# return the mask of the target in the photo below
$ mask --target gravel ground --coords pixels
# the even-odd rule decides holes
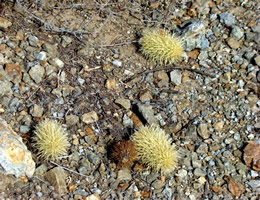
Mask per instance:
[[[95,1],[83,5],[65,1],[59,3],[42,1],[24,1],[21,8],[18,1],[2,3],[1,7],[0,34],[0,117],[4,119],[22,139],[32,154],[37,167],[32,178],[15,178],[10,175],[1,176],[4,184],[0,185],[1,199],[154,199],[242,199],[258,200],[260,191],[260,140],[259,136],[260,124],[260,103],[259,99],[260,65],[260,6],[257,0],[244,0],[236,1],[228,0],[166,1],[115,1]],[[180,155],[178,166],[172,173],[166,176],[148,169],[137,161],[130,170],[118,167],[116,162],[110,158],[110,147],[115,143],[130,136],[140,124],[157,124],[171,135]],[[159,66],[145,59],[139,50],[137,42],[145,28],[159,28],[163,28],[184,39],[185,54],[182,61],[173,66]],[[57,119],[69,133],[70,148],[67,155],[53,162],[48,162],[37,158],[31,139],[35,125],[45,118]],[[57,182],[52,184],[49,178],[54,174],[58,176]],[[253,166],[250,159],[255,159],[257,164]]]

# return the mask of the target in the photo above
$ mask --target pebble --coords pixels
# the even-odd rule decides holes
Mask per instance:
[[[194,175],[198,177],[205,176],[206,176],[206,172],[205,172],[199,168],[196,168],[194,171]]]
[[[24,144],[21,137],[15,132],[13,130],[7,123],[7,122],[0,118],[0,163],[1,173],[4,174],[11,174],[16,176],[17,177],[25,176],[32,177],[34,173],[35,169],[35,162],[33,161],[31,153]]]
[[[43,109],[44,111],[43,107],[40,106],[36,104],[30,108],[30,114],[34,117],[41,117],[43,113]]]
[[[239,40],[243,37],[244,33],[238,26],[232,26],[232,30],[230,36],[233,38],[237,40]]]
[[[115,60],[111,63],[118,67],[122,67],[122,62],[118,60]]]
[[[229,13],[221,13],[220,15],[219,13],[220,19],[220,21],[225,24],[225,25],[230,27],[231,26],[235,23],[235,19],[233,15]]]
[[[10,27],[11,25],[12,27],[12,23],[8,20],[2,17],[0,17],[0,29],[6,29]]]
[[[147,123],[151,125],[154,124],[158,124],[158,119],[155,117],[154,112],[154,111],[151,106],[141,105],[143,104],[137,104],[138,108],[139,111],[147,122]]]
[[[259,55],[255,57],[254,56],[254,60],[257,65],[260,66],[260,55]]]
[[[201,143],[197,149],[196,152],[199,153],[204,154],[208,152],[208,147],[206,143]]]
[[[253,191],[260,193],[260,179],[258,180],[252,180],[248,181],[248,185],[252,188]]]
[[[187,175],[187,171],[185,169],[182,169],[178,170],[178,171],[176,175],[177,176],[181,178],[182,179],[186,177]]]
[[[59,54],[58,49],[56,45],[53,45],[47,42],[46,42],[42,45],[42,49],[46,51],[52,59],[54,57],[59,57]]]
[[[182,81],[182,75],[181,71],[177,70],[172,71],[170,72],[170,76],[171,82],[172,82],[176,85],[179,86],[177,85],[181,85]]]
[[[29,72],[30,77],[38,84],[39,83],[43,80],[44,75],[45,71],[43,67],[39,65],[35,65],[37,66],[32,67]]]
[[[89,47],[86,47],[79,49],[77,53],[79,56],[91,56],[94,52],[94,48]]]
[[[49,63],[50,61],[50,65],[51,64],[55,66],[56,66],[61,69],[62,68],[64,67],[64,62],[58,58],[56,57],[57,58],[50,59]]]
[[[126,109],[128,110],[129,108],[130,110],[131,104],[130,100],[122,98],[118,98],[120,99],[116,99],[115,102],[116,103],[120,105]]]
[[[220,132],[222,131],[224,125],[224,121],[220,121],[215,123],[213,124],[215,125],[213,125],[216,130]]]
[[[39,52],[41,53],[36,54],[35,58],[38,60],[41,60],[42,61],[47,59],[47,53],[44,51]]]
[[[117,174],[117,177],[118,181],[128,181],[132,180],[132,176],[131,175],[130,170],[129,170],[125,168],[120,170],[119,170]]]
[[[45,179],[51,183],[54,188],[56,193],[63,194],[67,193],[66,180],[65,182],[66,176],[66,175],[62,167],[56,167],[52,169],[45,173]]]
[[[99,118],[98,117],[97,113],[95,111],[91,111],[91,112],[86,113],[82,115],[81,119],[84,123],[88,124],[93,123],[97,121],[98,121]]]
[[[38,45],[39,39],[35,36],[30,35],[28,38],[29,44],[34,47],[38,47]]]
[[[95,194],[90,195],[86,197],[86,200],[101,200],[100,196],[99,195],[95,193]]]
[[[93,152],[89,152],[87,155],[88,160],[96,167],[98,167],[98,165],[99,165],[101,161],[99,157],[94,153]]]
[[[147,90],[143,92],[143,91],[140,92],[139,97],[141,102],[145,102],[149,101],[153,98],[152,95],[151,91]]]
[[[72,126],[77,124],[79,121],[79,117],[75,115],[71,114],[69,115],[68,115],[65,117],[66,123],[68,126]]]
[[[62,38],[62,42],[61,43],[62,47],[64,47],[64,48],[68,46],[68,45],[72,43],[73,39],[71,37],[64,35],[62,35],[61,38]]]
[[[200,123],[198,127],[197,131],[198,129],[198,134],[204,139],[205,139],[209,138],[208,127],[209,126],[205,123],[201,123],[201,125]]]
[[[230,37],[231,38],[229,38],[226,40],[229,46],[233,49],[238,49],[240,46],[240,42],[235,39]]]

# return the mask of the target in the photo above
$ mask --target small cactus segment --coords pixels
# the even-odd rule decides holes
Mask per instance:
[[[143,36],[139,41],[139,42],[141,46],[141,51],[147,58],[152,60],[157,63],[166,65],[176,63],[181,58],[183,53],[182,40],[179,38],[169,34],[169,33],[164,30],[161,30],[157,31],[145,31],[144,35]]]
[[[67,149],[70,145],[67,138],[67,134],[60,124],[53,120],[45,119],[47,120],[45,120],[41,122],[36,126],[34,140],[35,142],[35,146],[38,151],[38,154],[43,158],[47,160],[51,160],[55,159],[59,156],[66,154],[67,150]]]
[[[172,144],[172,139],[167,135],[166,135],[164,131],[158,127],[152,126],[142,126],[139,130],[134,133],[131,138],[136,148],[137,153],[137,157],[145,164],[149,167],[153,168],[156,171],[160,171],[164,174],[168,174],[168,173],[172,172],[177,165],[177,152],[175,148]]]

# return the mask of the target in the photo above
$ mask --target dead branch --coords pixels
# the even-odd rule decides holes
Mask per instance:
[[[38,17],[32,13],[24,7],[23,6],[20,1],[21,0],[16,0],[17,5],[26,13],[39,22],[44,25],[45,30],[54,32],[59,33],[68,34],[73,36],[80,41],[84,43],[85,42],[81,40],[81,38],[84,33],[85,32],[78,31],[74,31],[58,27],[54,25],[49,23],[42,19]]]
[[[166,71],[171,70],[185,70],[197,73],[203,75],[208,76],[212,78],[216,78],[216,74],[206,72],[201,70],[195,69],[190,68],[182,67],[166,66],[168,67],[160,67],[150,70],[146,70],[142,72],[135,74],[131,77],[123,81],[123,83],[125,83],[129,82],[135,78],[142,75],[150,73],[157,71],[166,70]]]

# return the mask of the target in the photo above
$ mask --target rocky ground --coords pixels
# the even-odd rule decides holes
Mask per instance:
[[[260,142],[259,133],[260,127],[259,74],[260,58],[260,6],[257,0],[233,0],[157,1],[47,1],[39,1],[7,1],[1,4],[0,35],[0,117],[22,138],[23,142],[32,153],[36,166],[33,176],[29,177],[22,176],[17,178],[12,175],[1,174],[0,195],[1,199],[183,199],[243,199],[258,200],[260,191]],[[136,162],[131,170],[118,168],[115,161],[109,157],[110,146],[114,143],[129,137],[140,124],[157,124],[171,136],[181,156],[177,169],[167,176],[155,172]],[[163,28],[184,39],[185,54],[181,62],[172,66],[160,66],[147,60],[139,51],[138,40],[145,28]],[[33,131],[36,124],[46,118],[57,119],[69,133],[70,148],[67,155],[51,163],[38,158],[32,144]]]

